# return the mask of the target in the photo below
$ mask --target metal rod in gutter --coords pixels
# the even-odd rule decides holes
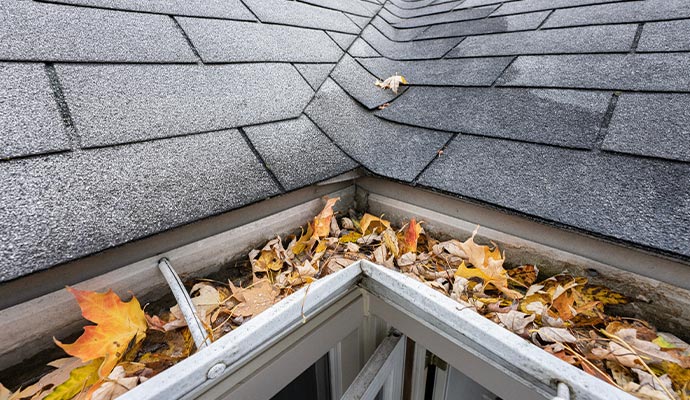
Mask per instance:
[[[175,272],[167,258],[162,258],[158,263],[158,267],[168,284],[175,298],[189,328],[190,332],[198,350],[200,350],[211,344],[211,340],[208,336],[207,332],[199,318],[191,299],[177,273]]]

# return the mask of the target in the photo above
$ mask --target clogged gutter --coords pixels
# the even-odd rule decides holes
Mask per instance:
[[[396,231],[386,219],[368,214],[359,217],[353,212],[339,220],[333,216],[333,207],[339,199],[330,199],[323,210],[298,235],[282,239],[277,237],[249,254],[252,271],[251,281],[246,286],[210,280],[197,280],[191,290],[192,300],[212,339],[216,340],[303,286],[363,258],[398,271],[458,301],[459,307],[472,309],[566,362],[638,397],[648,399],[686,399],[690,393],[690,346],[672,334],[658,331],[646,321],[611,315],[607,306],[625,304],[630,299],[605,287],[590,285],[586,278],[563,274],[541,279],[537,266],[526,264],[508,269],[504,268],[505,257],[496,246],[478,245],[473,239],[438,241],[425,233],[422,224],[413,219]],[[112,399],[194,353],[194,344],[178,306],[158,315],[148,315],[134,297],[125,304],[112,292],[102,294],[69,289],[75,296],[86,318],[95,323],[73,345],[55,341],[70,357],[50,363],[55,369],[35,383],[12,394],[0,385],[0,399]]]

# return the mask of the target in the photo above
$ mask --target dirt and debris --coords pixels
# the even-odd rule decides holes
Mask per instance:
[[[399,272],[455,300],[562,360],[639,398],[686,400],[690,394],[690,345],[672,334],[658,331],[649,322],[609,314],[609,307],[629,303],[631,299],[606,287],[589,284],[588,278],[564,273],[548,277],[540,276],[538,266],[527,263],[510,269],[504,266],[505,256],[496,245],[482,245],[475,242],[476,230],[470,238],[439,241],[426,234],[422,223],[413,218],[397,229],[382,216],[367,214],[359,216],[352,211],[345,217],[335,218],[333,209],[337,199],[327,199],[325,208],[298,234],[284,238],[277,237],[249,253],[251,281],[242,286],[227,280],[198,279],[189,293],[210,338],[215,341],[292,293],[322,277],[336,272],[361,259],[369,260]],[[69,356],[49,363],[54,370],[29,387],[19,389],[14,394],[0,385],[0,400],[19,399],[112,399],[195,353],[195,346],[177,305],[155,315],[145,314],[135,297],[125,303],[112,292],[96,293],[67,288],[75,295],[85,318],[97,324],[86,327],[83,335],[70,345],[55,341]]]

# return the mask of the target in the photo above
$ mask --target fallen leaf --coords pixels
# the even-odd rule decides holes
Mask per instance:
[[[354,230],[355,228],[354,221],[353,223],[352,219],[346,217],[342,217],[344,218],[341,218],[341,225],[343,229],[348,230]]]
[[[521,286],[528,288],[536,281],[539,271],[536,266],[527,264],[514,268],[507,270],[507,276],[515,282]]]
[[[401,252],[401,250],[398,245],[398,241],[394,231],[390,228],[385,230],[381,236],[384,244],[386,247],[394,257],[398,257]]]
[[[359,240],[358,239],[362,238],[362,234],[358,232],[352,231],[339,238],[339,243],[349,243],[356,242]]]
[[[245,317],[256,315],[267,309],[274,304],[278,295],[278,291],[274,289],[272,285],[266,280],[262,280],[251,287],[243,290],[242,295],[245,301],[237,306],[232,314]]]
[[[375,85],[383,89],[390,89],[396,94],[398,93],[399,85],[402,84],[407,85],[408,83],[404,77],[400,75],[393,75],[382,82],[376,79]]]
[[[126,377],[125,369],[121,366],[117,366],[113,370],[105,382],[102,383],[91,395],[90,400],[112,400],[132,389],[139,383],[139,377]]]
[[[211,316],[213,312],[221,306],[221,296],[217,289],[210,284],[202,282],[195,284],[190,293],[195,294],[191,299],[194,307],[200,320],[208,326],[211,326]],[[163,326],[164,330],[169,330],[187,326],[187,324],[179,305],[176,305],[169,310],[171,314],[176,318]]]
[[[570,331],[564,328],[542,327],[535,331],[536,333],[543,341],[553,343],[553,342],[560,343],[573,343],[577,341],[577,338],[570,333]]]
[[[396,260],[399,267],[409,266],[410,265],[414,264],[417,259],[417,255],[416,254],[412,252],[407,252],[409,253],[406,253],[401,256]]]
[[[491,285],[513,300],[523,297],[521,293],[508,288],[508,274],[502,266],[504,258],[496,247],[493,251],[487,246],[478,245],[474,242],[474,238],[479,228],[477,227],[470,238],[459,244],[460,247],[467,256],[470,263],[474,268],[469,268],[463,263],[458,269],[455,274],[468,279],[474,277],[481,278],[484,282],[485,286]]]
[[[417,252],[417,244],[420,234],[422,230],[421,224],[416,222],[415,218],[413,218],[409,221],[406,231],[405,229],[404,240],[403,253],[410,252]]]
[[[498,313],[497,316],[500,321],[506,328],[519,335],[524,334],[526,327],[532,323],[537,316],[523,313],[518,311],[511,310],[506,313]]]
[[[629,382],[624,386],[622,388],[623,390],[636,396],[637,398],[645,400],[669,400],[668,396],[663,392],[652,388],[648,386],[642,386],[634,382]]]
[[[104,358],[98,372],[100,377],[104,377],[109,374],[126,351],[131,342],[137,343],[144,339],[146,335],[147,324],[145,316],[137,299],[133,297],[129,302],[124,302],[111,290],[105,293],[85,291],[67,287],[68,291],[74,295],[81,308],[83,317],[97,325],[86,326],[82,335],[73,344],[64,344],[54,338],[55,343],[68,354],[79,358],[84,362]]]
[[[55,388],[44,400],[69,400],[85,389],[99,381],[99,370],[104,361],[100,359],[95,359],[86,365],[73,369],[69,374],[69,378],[64,382]]]
[[[580,290],[580,293],[591,301],[598,301],[605,305],[627,304],[630,300],[624,295],[602,286],[588,285]]]
[[[333,207],[340,198],[336,197],[337,198],[327,199],[325,207],[322,210],[314,219],[313,225],[314,229],[313,236],[319,238],[327,237],[329,235],[331,228],[331,220],[333,216]]]
[[[380,233],[391,227],[390,222],[378,217],[365,213],[359,222],[361,234],[366,235],[377,232]]]

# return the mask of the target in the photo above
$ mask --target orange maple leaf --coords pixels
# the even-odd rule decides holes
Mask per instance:
[[[338,197],[331,199],[327,199],[327,203],[323,209],[314,219],[313,227],[314,231],[313,236],[320,238],[329,236],[330,231],[331,219],[333,216],[333,207],[340,198]]]
[[[147,324],[145,316],[137,299],[133,297],[129,302],[124,302],[111,290],[105,293],[85,291],[67,287],[68,291],[74,295],[82,311],[83,317],[97,324],[85,327],[82,335],[73,344],[64,344],[54,338],[55,343],[70,355],[77,357],[86,362],[103,357],[104,359],[98,370],[99,376],[103,378],[107,377],[127,350],[131,342],[137,343],[144,339],[146,335]]]
[[[422,229],[421,224],[416,222],[415,218],[412,218],[409,223],[404,235],[404,242],[405,252],[417,252],[417,245],[418,239]]]

